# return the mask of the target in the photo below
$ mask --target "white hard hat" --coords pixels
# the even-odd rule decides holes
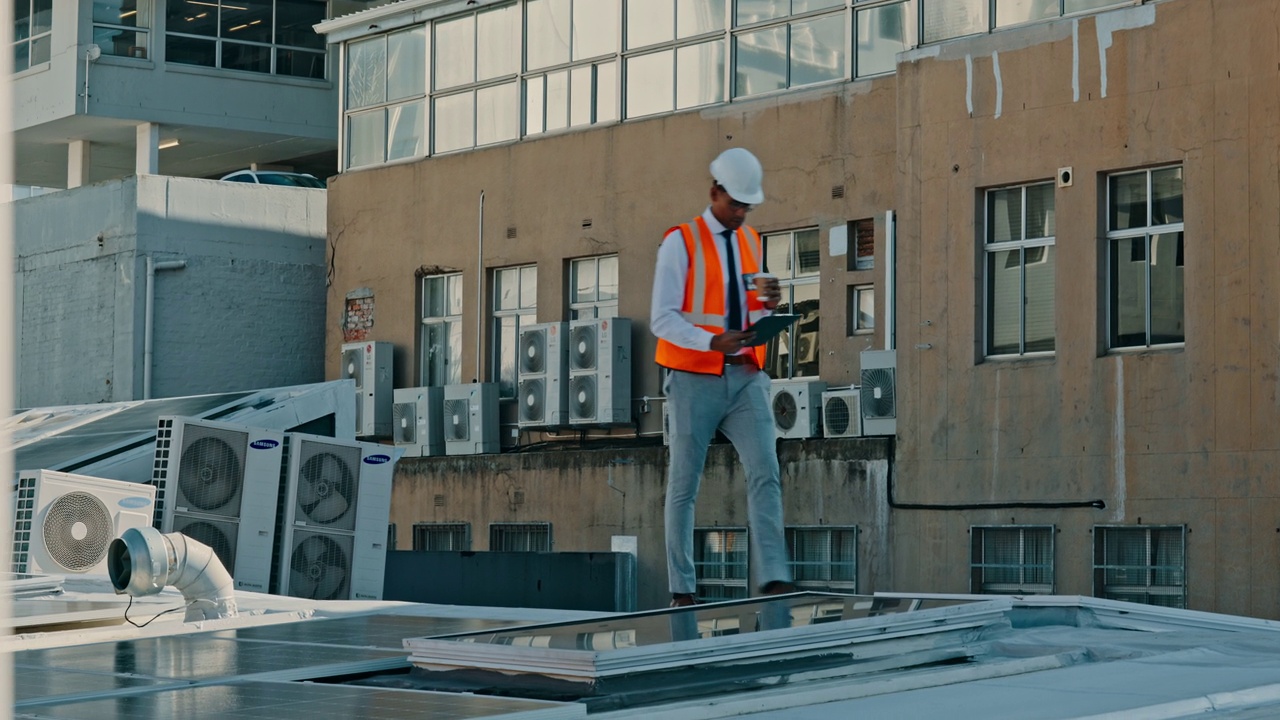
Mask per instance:
[[[743,203],[754,205],[763,202],[764,196],[761,185],[762,179],[762,167],[757,158],[748,150],[741,148],[730,148],[719,155],[710,163],[710,172],[715,180],[733,199]]]

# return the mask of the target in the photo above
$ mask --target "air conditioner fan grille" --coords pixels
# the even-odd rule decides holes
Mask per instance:
[[[115,534],[114,522],[105,504],[97,497],[87,492],[72,491],[58,497],[48,506],[43,525],[43,540],[49,556],[61,567],[72,572],[84,572],[98,565],[105,556],[109,545]]]

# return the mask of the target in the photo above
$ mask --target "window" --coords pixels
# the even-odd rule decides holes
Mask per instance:
[[[1055,211],[1054,184],[1050,182],[987,191],[985,228],[985,355],[990,356],[1017,355],[1040,352],[1052,352],[1055,348]]]
[[[723,528],[707,529],[694,529],[694,564],[697,583],[696,595],[705,600],[712,601],[748,598],[748,539],[747,530],[743,528]]]
[[[312,28],[325,18],[325,4],[309,0],[203,0],[199,2],[168,2],[166,15],[165,59],[169,62],[262,73],[321,79],[325,78],[325,39]]]
[[[1107,242],[1108,248],[1108,348],[1113,349],[1179,344],[1185,341],[1184,303],[1183,170],[1180,166],[1112,175],[1108,179]]]
[[[845,78],[845,42],[847,21],[842,0],[796,0],[788,12],[789,3],[766,0],[738,1],[734,27],[747,29],[736,31],[733,37],[735,65],[733,97],[741,97]],[[790,14],[806,12],[823,8],[833,8],[831,13],[786,21]]]
[[[1054,594],[1054,526],[976,526],[971,529],[971,592],[977,594]]]
[[[461,383],[461,356],[462,274],[426,276],[422,281],[422,329],[420,339],[420,384],[424,386],[441,386]]]
[[[413,530],[413,551],[471,551],[471,536],[469,523],[427,523],[414,523]]]
[[[875,262],[875,228],[873,219],[868,218],[850,222],[854,241],[853,253],[848,255],[848,264],[847,269],[851,271],[873,269]]]
[[[533,265],[501,269],[494,272],[493,347],[493,368],[498,379],[500,398],[514,398],[516,394],[517,370],[517,352],[521,328],[536,324],[537,278],[537,268]]]
[[[579,259],[571,262],[570,281],[570,320],[616,317],[618,304],[618,255]]]
[[[913,0],[855,9],[855,77],[864,77],[889,73],[896,71],[896,55],[916,46],[916,16]]]
[[[445,152],[515,139],[519,133],[519,89],[521,20],[520,5],[511,4],[434,22],[433,58],[434,78],[432,104],[434,152]]]
[[[820,257],[819,232],[816,228],[765,235],[763,239],[766,270],[778,276],[783,297],[777,309],[778,313],[793,313],[801,315],[799,321],[768,344],[765,368],[773,378],[816,377],[819,372],[819,265]]]
[[[148,54],[148,28],[150,27],[152,6],[148,0],[94,0],[93,5],[93,41],[105,55],[139,58],[146,58]]]
[[[524,80],[525,134],[533,134],[615,120],[618,82],[616,57],[619,19],[618,0],[529,0],[526,7],[528,44],[526,54],[527,73]]]
[[[52,33],[53,0],[14,0],[15,23],[14,28],[14,62],[13,71],[17,73],[50,61]]]
[[[489,551],[524,552],[550,552],[552,548],[551,523],[543,522],[533,523],[494,523],[490,525],[490,538]]]
[[[1098,597],[1176,608],[1186,608],[1186,567],[1185,526],[1094,526],[1094,595]]]
[[[797,588],[807,590],[846,593],[857,592],[857,527],[843,527],[817,526],[813,527],[795,527],[786,529],[786,536],[791,558],[791,567]]]
[[[851,336],[873,333],[875,326],[875,302],[873,285],[849,286],[849,302],[847,335]]]
[[[352,168],[426,154],[426,122],[425,110],[426,82],[426,30],[423,25],[350,43],[347,48],[344,107],[346,111],[346,167]]]
[[[972,34],[987,32],[989,28],[988,10],[989,0],[920,0],[922,5],[921,16],[924,43],[931,43]]]

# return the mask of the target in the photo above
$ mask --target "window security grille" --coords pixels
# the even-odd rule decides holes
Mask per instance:
[[[694,529],[694,563],[697,582],[696,594],[703,600],[711,601],[748,598],[748,534],[746,528],[717,528],[713,529]]]
[[[495,523],[490,525],[490,541],[489,546],[490,551],[541,552],[550,552],[552,548],[551,523]]]
[[[471,549],[470,523],[416,523],[413,528],[413,550],[418,551],[436,550],[455,551],[466,551]]]
[[[787,542],[792,560],[791,565],[796,587],[805,590],[845,593],[855,593],[857,589],[857,527],[832,527],[822,526],[818,527],[793,527],[786,530]]]
[[[1054,562],[1054,526],[976,526],[971,529],[971,592],[978,594],[1053,594],[1055,581]]]
[[[1170,526],[1096,526],[1094,533],[1094,596],[1167,607],[1185,608],[1187,595],[1186,570],[1186,525]]]

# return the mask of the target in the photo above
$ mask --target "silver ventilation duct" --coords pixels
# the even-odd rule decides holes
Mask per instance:
[[[238,615],[231,576],[210,547],[178,533],[163,534],[153,528],[130,528],[111,542],[107,554],[108,574],[117,593],[138,597],[158,593],[170,584],[181,592],[187,602],[186,622],[234,617]]]

